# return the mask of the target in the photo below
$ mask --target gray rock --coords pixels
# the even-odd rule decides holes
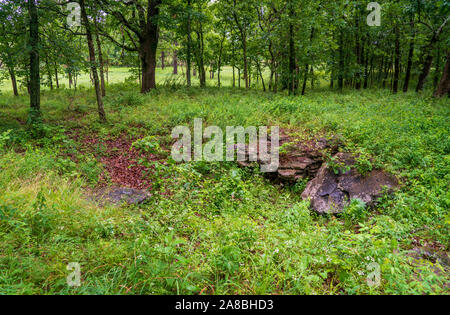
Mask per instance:
[[[340,213],[344,208],[353,199],[360,199],[369,206],[373,206],[385,191],[391,192],[397,188],[399,184],[397,179],[393,176],[381,170],[374,170],[364,176],[360,175],[357,170],[351,167],[354,163],[354,159],[349,153],[339,153],[334,157],[344,165],[349,166],[351,170],[341,171],[337,174],[325,163],[318,172],[316,177],[308,183],[306,188],[302,195],[303,200],[310,199],[312,208],[319,214],[332,213]]]
[[[117,204],[125,203],[130,204],[136,205],[142,203],[151,197],[151,194],[145,191],[136,189],[120,187],[118,188],[106,189],[102,191],[96,196],[96,200],[102,204],[108,203]]]

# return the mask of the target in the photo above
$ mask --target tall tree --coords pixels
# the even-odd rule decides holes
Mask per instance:
[[[191,85],[191,63],[192,47],[191,26],[191,8],[192,10],[191,1],[193,0],[187,0],[187,19],[186,24],[187,42],[187,46],[186,59],[187,57],[186,64],[186,74],[187,84],[189,88]]]
[[[415,47],[415,40],[416,34],[414,24],[414,16],[412,15],[410,19],[410,24],[412,31],[411,37],[409,41],[409,49],[408,54],[406,71],[404,83],[403,88],[403,92],[408,92],[410,79],[411,75],[412,66]]]
[[[441,79],[439,84],[434,94],[435,97],[441,97],[447,94],[449,98],[450,96],[450,49],[447,54],[445,67],[444,67]]]
[[[417,3],[418,7],[417,10],[419,23],[423,25],[428,29],[429,33],[428,32],[429,39],[422,49],[422,69],[420,73],[416,89],[416,92],[423,90],[425,82],[429,74],[432,64],[434,56],[434,48],[439,41],[441,35],[444,31],[447,24],[450,19],[450,17],[444,7],[440,7],[435,3],[425,3],[424,7],[419,0]]]
[[[85,0],[79,0],[80,7],[81,11],[81,17],[86,30],[86,35],[89,53],[90,65],[91,71],[93,78],[96,96],[97,102],[97,107],[99,118],[101,122],[106,122],[106,116],[103,103],[102,96],[101,88],[98,75],[96,61],[95,50],[93,41],[92,34],[91,24],[88,17],[85,4]]]
[[[117,45],[128,51],[137,51],[141,62],[142,74],[141,93],[147,93],[152,89],[156,88],[156,66],[157,56],[156,56],[160,32],[159,25],[161,0],[147,0],[144,6],[140,0],[131,0],[124,2],[119,2],[111,0],[94,0],[98,2],[102,9],[111,16],[124,27],[127,36],[132,45],[128,45],[122,42],[117,41],[113,36],[104,31],[100,33],[113,41]]]
[[[39,28],[38,11],[37,7],[36,0],[28,0],[29,21],[30,35],[29,41],[30,47],[30,92],[30,119],[32,123],[37,122],[40,118],[41,114],[40,107],[40,85],[39,52]]]

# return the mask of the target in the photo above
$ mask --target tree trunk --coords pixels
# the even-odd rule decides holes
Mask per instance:
[[[55,76],[56,86],[58,90],[60,87],[59,83],[58,68],[56,63],[55,61],[54,68]]]
[[[173,55],[173,74],[176,75],[178,74],[178,59],[177,52],[178,51],[174,50]]]
[[[247,43],[246,32],[244,31],[242,35],[243,45],[243,50],[244,68],[244,77],[246,88],[247,89],[248,89],[250,84],[248,74],[248,68],[247,49]]]
[[[295,56],[294,34],[294,27],[292,22],[290,22],[289,27],[289,89],[289,95],[295,94],[295,82],[296,78],[295,73],[294,75],[296,69]],[[292,1],[290,1],[290,5],[289,16],[290,19],[293,19],[294,12],[293,5]],[[313,34],[314,28],[313,28],[311,32],[311,34]],[[306,77],[308,71],[306,69]],[[307,64],[306,67],[310,67]]]
[[[433,89],[436,90],[439,83],[440,76],[441,60],[441,45],[438,44],[437,53],[435,70],[434,74],[433,83]]]
[[[419,77],[418,83],[416,88],[416,92],[423,90],[424,85],[430,71],[432,65],[433,59],[433,48],[436,43],[438,39],[438,34],[435,33],[431,39],[429,44],[424,48],[424,51],[423,56],[426,56],[421,60],[424,60],[422,69],[421,73]]]
[[[201,45],[200,54],[199,74],[200,84],[201,87],[206,87],[206,73],[204,57],[204,40],[203,27],[201,24],[200,37],[200,47]]]
[[[97,47],[97,51],[99,59],[99,67],[100,73],[101,87],[102,97],[106,96],[105,82],[104,69],[104,65],[103,56],[100,38],[98,34],[97,33],[96,39]]]
[[[310,64],[306,63],[305,68],[304,78],[303,83],[301,95],[305,95],[306,89],[307,79],[308,77],[309,65]],[[315,28],[313,27],[312,27],[309,40],[309,41],[311,45],[314,37]],[[308,54],[309,56],[309,52],[308,50]]]
[[[248,72],[249,72],[248,68],[247,47],[247,30],[245,25],[241,25],[235,11],[233,9],[233,16],[240,33],[241,37],[242,44],[243,50],[243,56],[244,74],[245,84],[247,89],[248,89],[250,84],[249,79]],[[235,9],[237,1],[235,0],[234,1],[234,9]],[[239,79],[240,81],[240,77],[239,75]]]
[[[191,49],[192,45],[191,30],[191,19],[190,15],[191,5],[191,0],[188,0],[188,7],[187,28],[187,72],[186,70],[187,86],[191,88]]]
[[[8,67],[8,70],[10,75],[13,91],[14,96],[19,96],[17,85],[17,81],[15,72],[13,68],[12,67]]]
[[[272,66],[271,67],[270,71],[269,86],[269,91],[273,91],[273,87],[274,83],[273,84],[274,76],[274,72]]]
[[[339,44],[339,61],[338,86],[339,90],[342,90],[343,89],[344,73],[344,46],[343,48],[344,43],[344,39],[343,30],[340,31]]]
[[[157,17],[159,16],[161,0],[148,0],[147,18],[147,22],[145,25],[140,37],[138,50],[140,59],[142,66],[142,80],[141,93],[147,93],[152,89],[156,88],[156,70],[157,50],[159,38],[159,29],[157,21]]]
[[[393,92],[395,95],[398,91],[399,80],[400,72],[400,34],[398,26],[396,26],[395,29],[395,60],[394,73]]]
[[[201,22],[200,22],[198,26],[199,26],[198,30],[196,30],[197,38],[197,52],[196,56],[197,62],[198,74],[200,83],[200,87],[206,87],[206,74],[204,56],[204,43],[203,26]]]
[[[410,79],[411,73],[413,56],[414,56],[415,37],[414,36],[411,40],[410,45],[408,56],[406,72],[404,84],[403,88],[403,92],[408,92]]]
[[[161,65],[162,71],[165,67],[165,53],[163,50],[161,53]]]
[[[26,81],[27,91],[28,95],[31,95],[31,90],[29,78],[30,77],[26,76]]]
[[[361,88],[361,63],[362,65],[361,58],[361,43],[359,35],[360,31],[359,22],[359,13],[355,14],[355,23],[356,27],[355,38],[355,50],[357,65],[357,70],[355,76],[355,82],[356,80],[355,87],[358,90],[362,89]]]
[[[370,82],[370,86],[374,85],[373,84],[374,76],[375,73],[374,68],[374,64],[375,56],[373,53],[370,60],[370,66],[368,76],[368,87],[369,85],[369,80]]]
[[[48,62],[48,60],[46,56],[45,61],[47,72],[48,79],[49,81],[50,89],[53,90],[53,83],[51,70],[50,65]]]
[[[138,71],[138,80],[139,86],[142,86],[142,74],[141,63],[138,59],[137,65]]]
[[[432,54],[429,54],[425,57],[425,61],[424,61],[422,70],[419,77],[418,83],[416,88],[416,92],[422,91],[427,77],[430,71],[433,59],[433,58]]]
[[[259,61],[258,60],[257,65],[258,71],[261,78],[262,86],[263,84],[263,91],[266,92],[266,87],[263,75]]]
[[[235,44],[233,39],[232,44],[232,87],[235,88],[236,86],[236,70],[235,63],[236,59],[235,52]],[[233,38],[233,34],[231,31],[231,38]]]
[[[309,68],[309,64],[307,63],[305,66],[304,73],[304,77],[303,82],[301,95],[305,95],[307,81]]]
[[[384,72],[385,72],[384,70],[386,66],[385,63],[385,57],[383,54],[381,58],[380,67],[378,69],[378,82],[380,82],[382,80]]]
[[[221,40],[219,52],[218,61],[218,86],[220,89],[221,85],[221,65],[222,59],[223,43],[225,39],[225,37]]]
[[[239,67],[238,70],[238,88],[241,88],[241,71]]]
[[[72,74],[71,70],[69,70],[68,73],[69,86],[69,90],[70,89],[73,83]]]
[[[276,69],[275,67],[275,71],[274,78],[275,76],[274,83],[273,92],[276,93],[278,92],[278,79],[279,81],[278,66],[280,65],[277,65]]]
[[[30,89],[30,119],[32,123],[38,121],[41,115],[40,108],[40,90],[39,55],[39,27],[37,7],[36,4],[36,0],[28,0],[28,9],[30,18],[29,22],[30,30],[30,48],[31,46],[30,55],[30,83],[29,85]]]
[[[365,64],[364,75],[364,79],[363,88],[366,89],[368,88],[369,72],[369,51],[368,48],[366,53],[365,60]],[[370,65],[372,65],[373,61],[373,54],[370,58]],[[370,42],[369,43],[370,45]]]
[[[99,118],[101,122],[106,122],[106,115],[104,109],[102,97],[100,84],[97,70],[96,61],[95,51],[94,46],[91,29],[90,23],[86,11],[85,4],[84,0],[80,0],[79,2],[81,10],[81,16],[85,26],[89,53],[91,71],[93,76],[94,83],[97,101],[98,110]]]
[[[390,68],[391,70],[392,64],[392,58],[390,58],[389,62],[386,64],[385,73],[382,84],[382,87],[385,88],[386,86],[387,81],[389,78]]]
[[[450,64],[450,49],[447,54],[447,58],[445,66],[443,70],[443,72],[442,77],[438,86],[434,94],[435,97],[441,97],[445,95],[446,93],[450,98],[450,68],[449,70]]]
[[[109,84],[109,58],[107,57],[105,65],[106,65],[105,71],[106,73],[106,83]]]
[[[141,93],[148,93],[152,89],[156,87],[156,46],[154,42],[147,38],[143,38],[145,39],[141,42],[139,55],[141,60],[142,68],[142,82]]]

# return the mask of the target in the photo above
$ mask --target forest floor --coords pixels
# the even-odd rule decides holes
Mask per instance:
[[[83,294],[406,294],[448,294],[450,281],[448,264],[450,222],[448,185],[450,178],[450,108],[448,99],[435,100],[425,94],[418,96],[413,93],[394,95],[387,91],[375,90],[338,92],[319,89],[303,97],[226,88],[187,89],[169,84],[142,96],[133,82],[109,86],[105,100],[108,124],[98,124],[93,91],[85,89],[44,91],[42,97],[43,124],[27,127],[27,96],[0,95],[0,293]],[[381,167],[401,179],[401,189],[393,195],[384,197],[375,209],[367,209],[353,202],[340,216],[317,216],[300,196],[307,181],[286,185],[274,183],[255,170],[239,168],[236,163],[200,162],[181,164],[170,163],[171,130],[180,125],[193,126],[194,118],[202,118],[205,126],[279,126],[311,137],[318,134],[339,135],[347,150],[370,158],[371,167]],[[136,205],[99,203],[92,195],[107,187],[128,187],[146,190],[152,195],[146,202]],[[69,272],[66,268],[71,261],[81,264],[81,287],[68,287],[66,280]],[[367,280],[379,266],[382,282],[372,287]]]

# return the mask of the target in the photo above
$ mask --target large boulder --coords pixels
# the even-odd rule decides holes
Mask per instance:
[[[347,153],[339,153],[335,155],[334,160],[338,162],[340,167],[336,173],[329,165],[324,164],[319,170],[315,178],[308,183],[306,188],[302,195],[303,200],[311,199],[311,206],[318,214],[335,213],[340,213],[344,208],[353,199],[358,199],[370,206],[374,205],[377,200],[385,192],[391,192],[397,188],[399,184],[397,179],[393,176],[381,170],[374,170],[363,176],[353,167],[355,160],[351,154]]]

